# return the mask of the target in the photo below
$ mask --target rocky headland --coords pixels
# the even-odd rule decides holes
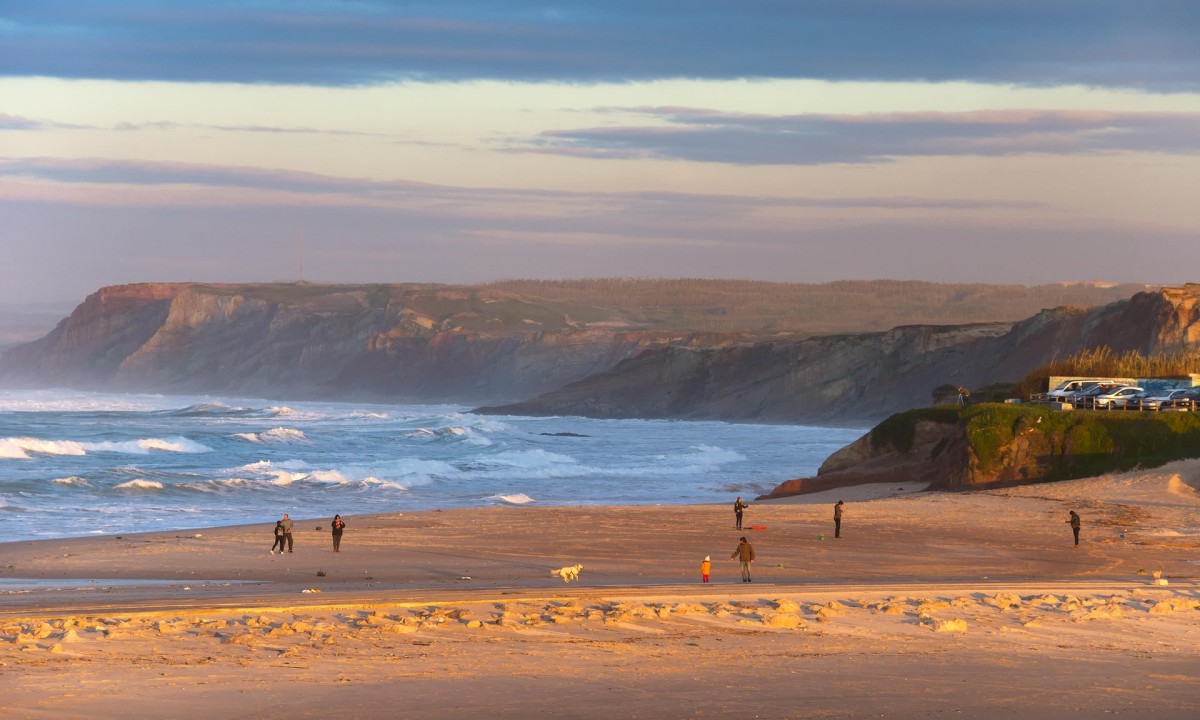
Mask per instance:
[[[1015,380],[1054,357],[1098,346],[1149,353],[1197,346],[1199,285],[1137,293],[1130,298],[1092,307],[1065,306],[1038,312],[1027,319],[980,321],[1046,298],[1096,298],[1112,289],[1029,287],[1024,295],[1010,287],[881,282],[806,286],[726,281],[643,281],[597,280],[572,283],[513,282],[485,286],[252,284],[144,284],[108,287],[93,294],[46,336],[0,355],[0,381],[9,386],[67,386],[87,389],[408,402],[487,404],[480,412],[865,425],[907,408],[929,405],[932,389],[947,383],[972,387]],[[899,313],[934,322],[863,331]]]

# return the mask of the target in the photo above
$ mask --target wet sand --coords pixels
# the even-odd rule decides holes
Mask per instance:
[[[271,528],[266,525],[0,544],[0,682],[8,717],[28,718],[521,717],[607,718],[1092,717],[1114,713],[1161,718],[1195,718],[1200,710],[1200,461],[1186,461],[1148,472],[994,491],[946,494],[872,485],[751,505],[740,533],[727,506],[499,508],[356,517],[347,509],[342,553],[332,553],[328,518],[297,520],[293,554],[270,555]],[[743,533],[757,548],[753,583],[742,583],[731,554]],[[1074,548],[1066,518],[1070,508],[1083,515],[1082,543]],[[832,503],[846,499],[843,538],[833,539]],[[579,580],[566,584],[549,570],[581,563]],[[699,565],[705,554],[713,558],[712,583],[700,584]]]

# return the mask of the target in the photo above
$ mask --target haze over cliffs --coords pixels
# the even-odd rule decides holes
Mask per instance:
[[[1100,308],[1049,310],[1017,323],[1048,301],[1096,304],[1133,293],[1133,287],[944,285],[882,281],[799,285],[729,281],[599,280],[551,282],[523,281],[482,286],[380,285],[375,286],[146,284],[105,288],[92,295],[44,338],[12,349],[0,357],[0,382],[115,390],[422,402],[507,403],[502,412],[637,417],[715,418],[783,422],[867,422],[910,406],[928,404],[930,389],[945,382],[972,384],[1015,379],[1043,360],[1096,344],[1150,349],[1195,341],[1195,289],[1147,293]],[[900,316],[925,323],[866,333]],[[1119,319],[1122,312],[1138,318],[1136,326]]]

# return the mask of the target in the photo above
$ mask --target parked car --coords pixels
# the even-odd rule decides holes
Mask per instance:
[[[1191,389],[1186,389],[1178,388],[1158,391],[1141,399],[1140,405],[1141,409],[1148,410],[1158,410],[1163,408],[1165,402],[1169,408],[1173,402],[1187,397]]]
[[[1144,389],[1136,386],[1122,386],[1098,395],[1093,398],[1093,406],[1098,409],[1105,409],[1124,408],[1129,400],[1144,393]]]
[[[1078,392],[1085,391],[1101,383],[1108,382],[1115,383],[1115,381],[1097,380],[1085,380],[1077,379],[1064,381],[1046,394],[1047,399],[1051,401],[1065,401]]]
[[[1070,402],[1077,408],[1089,408],[1094,407],[1095,398],[1124,386],[1118,383],[1102,382],[1104,383],[1097,383],[1087,388],[1068,395],[1065,401]]]
[[[1161,401],[1158,406],[1158,410],[1195,410],[1200,403],[1200,388],[1184,389],[1182,393],[1170,398]]]

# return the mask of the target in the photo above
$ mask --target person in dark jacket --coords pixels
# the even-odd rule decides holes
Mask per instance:
[[[734,508],[736,523],[736,529],[742,529],[743,519],[743,513],[745,509],[749,507],[746,503],[745,504],[740,496],[735,500]]]
[[[840,531],[843,511],[844,501],[838,500],[834,507],[835,538],[840,538]]]
[[[731,559],[738,558],[741,564],[742,582],[751,582],[750,570],[755,558],[753,546],[748,542],[746,536],[740,538],[738,546],[730,557]]]
[[[272,555],[274,554],[276,547],[278,547],[281,555],[284,550],[284,541],[285,543],[282,520],[278,520],[274,529],[274,543],[270,551]]]
[[[1079,546],[1079,536],[1081,525],[1081,520],[1076,511],[1072,510],[1069,513],[1069,518],[1065,522],[1069,524],[1072,530],[1074,538],[1074,545]]]
[[[333,551],[336,552],[340,552],[340,544],[345,524],[339,515],[336,514],[331,524],[332,531]]]

